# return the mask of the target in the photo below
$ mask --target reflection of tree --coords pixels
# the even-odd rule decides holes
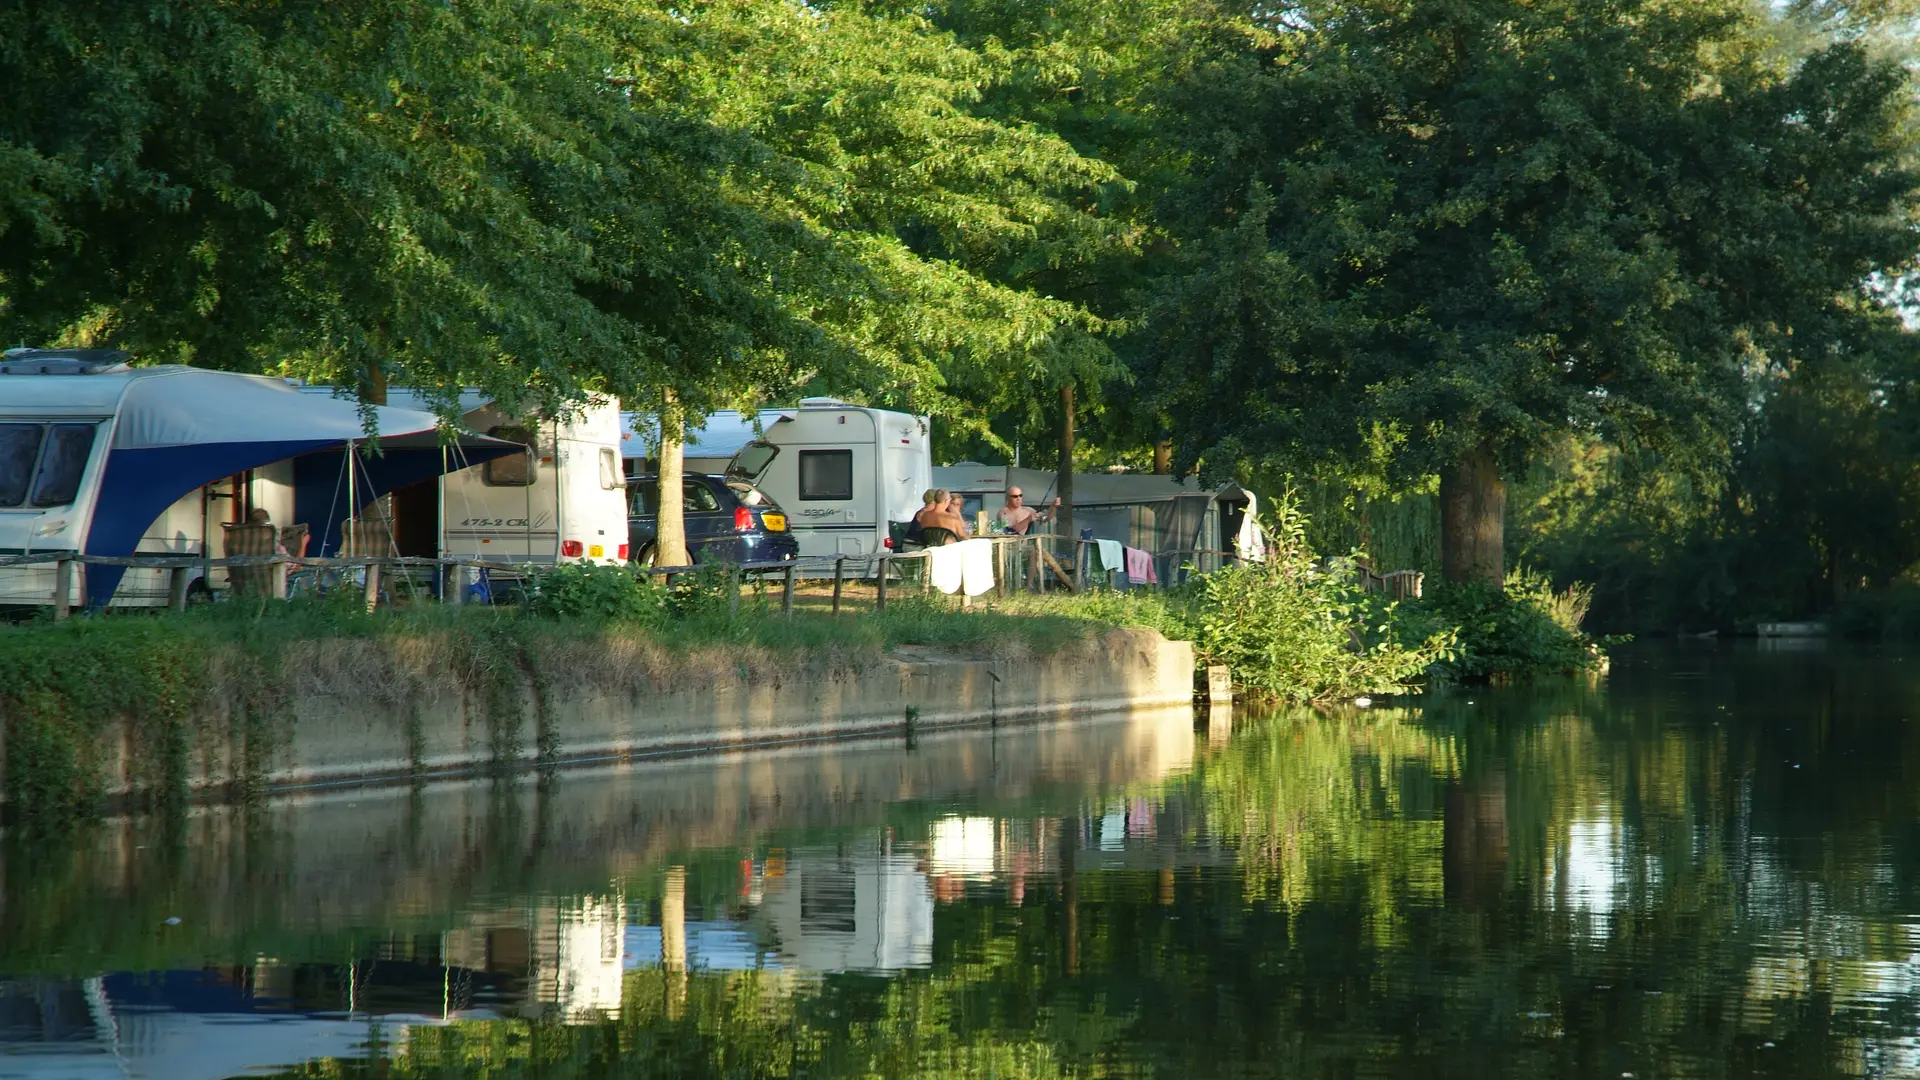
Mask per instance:
[[[1207,816],[1220,838],[1233,844],[1243,867],[1247,900],[1284,905],[1294,911],[1318,898],[1324,888],[1350,889],[1357,870],[1373,916],[1369,926],[1387,939],[1408,902],[1433,902],[1441,899],[1441,821],[1434,802],[1435,778],[1456,772],[1453,743],[1414,724],[1404,710],[1381,710],[1332,714],[1307,711],[1276,713],[1239,734],[1227,752],[1207,760],[1201,775]]]
[[[1445,797],[1444,834],[1444,872],[1446,899],[1451,907],[1472,911],[1487,910],[1499,903],[1506,876],[1508,854],[1506,778],[1503,770],[1476,770],[1465,779],[1448,785]]]

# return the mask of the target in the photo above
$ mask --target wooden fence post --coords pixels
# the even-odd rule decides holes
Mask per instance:
[[[364,593],[365,607],[369,613],[373,612],[377,607],[380,590],[381,568],[377,563],[369,563],[366,568]]]
[[[170,569],[168,604],[170,610],[176,612],[185,612],[189,585],[189,577],[190,569],[186,566],[175,566]]]
[[[73,561],[69,559],[59,559],[55,565],[55,580],[53,600],[54,606],[54,617],[55,621],[67,619],[70,613],[70,596],[73,580]]]
[[[289,564],[285,559],[277,559],[272,566],[271,573],[270,595],[273,600],[288,600],[288,586]]]
[[[836,555],[834,562],[834,574],[831,613],[837,615],[840,611],[844,575],[845,555]]]
[[[467,597],[467,577],[468,567],[461,563],[453,563],[446,568],[447,572],[444,576],[442,598],[444,604],[465,605]]]
[[[782,601],[782,611],[783,617],[790,619],[793,613],[793,608],[795,584],[795,569],[793,563],[789,562],[785,568],[784,573]]]
[[[728,568],[730,603],[729,610],[730,616],[737,616],[739,611],[742,580],[743,573],[732,564],[727,563]]]
[[[879,569],[876,581],[877,592],[875,610],[877,612],[884,612],[886,607],[888,591],[889,558],[882,556],[877,561]]]

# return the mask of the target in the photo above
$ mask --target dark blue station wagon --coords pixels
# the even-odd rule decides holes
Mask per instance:
[[[715,475],[689,474],[682,479],[682,502],[689,553],[696,563],[777,561],[797,558],[799,548],[781,508],[757,488],[744,480]],[[657,476],[637,476],[628,479],[629,539],[636,563],[648,567],[656,564],[656,535],[660,490]]]

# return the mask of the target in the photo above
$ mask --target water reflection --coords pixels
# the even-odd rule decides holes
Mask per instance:
[[[1910,780],[1920,682],[1901,658],[1863,650],[1646,649],[1621,657],[1608,683],[1455,694],[1397,708],[1236,717],[1230,738],[1181,712],[1039,732],[1011,730],[560,778],[557,782],[352,795],[168,823],[122,822],[93,832],[70,854],[9,850],[0,934],[0,1075],[221,1077],[274,1068],[299,1076],[1569,1076],[1899,1076],[1920,1074],[1920,800]]]

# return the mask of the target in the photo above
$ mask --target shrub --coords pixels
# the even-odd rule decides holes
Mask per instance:
[[[1567,674],[1594,669],[1605,662],[1600,644],[1580,631],[1591,599],[1591,588],[1577,584],[1556,592],[1547,577],[1518,568],[1508,575],[1504,592],[1482,584],[1441,584],[1403,612],[1400,631],[1414,639],[1440,628],[1457,628],[1454,655],[1436,666],[1435,674],[1451,681],[1505,681],[1542,674]]]
[[[1855,638],[1884,638],[1895,641],[1920,641],[1920,586],[1904,583],[1850,593],[1840,599],[1827,619],[1827,625],[1837,636]]]
[[[533,614],[563,618],[581,618],[630,623],[653,627],[663,626],[667,616],[665,591],[649,577],[638,575],[623,567],[583,563],[558,565],[538,571],[531,579],[528,594],[528,608]]]
[[[1353,559],[1337,559],[1321,566],[1306,545],[1306,518],[1295,502],[1282,500],[1266,525],[1276,546],[1265,563],[1236,565],[1206,576],[1193,586],[1183,619],[1202,661],[1229,666],[1236,683],[1262,696],[1294,703],[1406,691],[1430,666],[1450,656],[1452,634],[1442,625],[1417,638],[1395,634],[1396,606],[1366,593],[1357,582]]]

